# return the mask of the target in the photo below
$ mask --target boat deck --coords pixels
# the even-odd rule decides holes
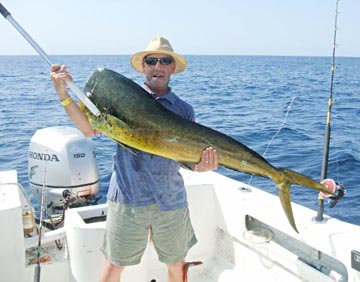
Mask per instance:
[[[316,223],[312,220],[316,212],[293,203],[294,216],[299,230],[299,235],[289,225],[277,197],[258,189],[220,175],[216,173],[197,173],[182,171],[187,189],[191,220],[199,242],[190,250],[186,261],[200,261],[204,263],[190,268],[188,273],[190,282],[218,282],[263,280],[270,281],[360,281],[360,271],[356,266],[357,251],[360,245],[360,227],[327,217],[323,224]],[[41,264],[42,281],[64,281],[68,282],[79,281],[97,281],[104,261],[100,249],[106,226],[107,204],[67,210],[64,227],[44,234],[42,241],[52,255]],[[14,181],[5,181],[0,173],[0,201],[7,204],[2,205],[0,211],[0,223],[8,228],[3,229],[0,244],[3,254],[0,258],[1,267],[0,276],[3,281],[33,281],[35,264],[28,263],[38,240],[37,236],[24,238],[23,231],[21,205],[17,185]],[[140,264],[125,268],[121,282],[143,281],[148,282],[167,282],[167,267],[159,262],[153,245],[150,241]],[[55,247],[57,243],[63,245],[60,251]]]

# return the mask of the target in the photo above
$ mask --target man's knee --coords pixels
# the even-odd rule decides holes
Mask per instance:
[[[121,273],[124,269],[125,267],[114,264],[108,260],[106,258],[105,260],[103,270],[100,276],[100,281],[119,281]]]
[[[120,271],[120,272],[126,267],[118,265],[117,265],[113,263],[107,259],[105,259],[105,263],[104,264],[105,268],[110,270],[113,271]]]

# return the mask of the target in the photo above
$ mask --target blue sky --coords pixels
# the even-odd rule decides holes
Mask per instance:
[[[168,38],[177,52],[184,54],[250,55],[285,55],[308,56],[330,56],[332,52],[336,0],[184,0],[178,1],[166,0],[102,0],[63,0],[59,1],[39,0],[0,0],[19,23],[49,55],[70,54],[130,54],[144,49],[151,38],[158,36],[163,36]],[[360,20],[360,0],[341,0],[339,4],[339,9],[337,41],[339,47],[335,50],[338,56],[353,56],[360,57],[360,38],[359,34]],[[12,55],[35,54],[31,47],[5,19],[0,17],[0,55]]]

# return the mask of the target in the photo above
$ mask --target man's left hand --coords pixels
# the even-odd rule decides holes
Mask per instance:
[[[218,168],[219,162],[219,157],[216,149],[210,146],[210,147],[205,148],[202,152],[202,154],[201,159],[199,163],[194,165],[193,168],[194,171],[202,172],[206,171],[215,170]]]

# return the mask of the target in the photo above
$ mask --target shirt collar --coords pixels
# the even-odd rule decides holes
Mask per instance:
[[[174,104],[176,99],[176,97],[174,93],[172,91],[170,87],[169,88],[168,92],[164,95],[160,97],[157,98],[159,99],[163,99],[171,103],[172,104]]]
[[[149,95],[150,95],[156,100],[165,100],[172,104],[174,104],[176,100],[176,97],[174,93],[172,91],[170,86],[168,91],[165,95],[158,97],[153,93],[149,93],[148,91]]]

